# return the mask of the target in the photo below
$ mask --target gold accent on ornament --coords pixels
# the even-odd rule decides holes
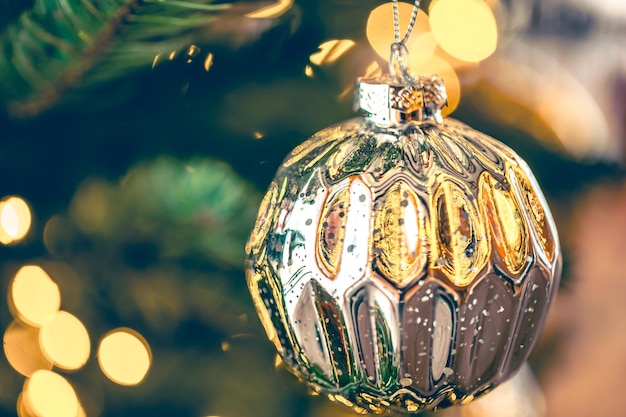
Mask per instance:
[[[526,225],[522,217],[519,201],[516,199],[514,191],[508,182],[502,183],[487,173],[483,173],[479,179],[480,197],[481,205],[484,211],[483,215],[488,219],[493,236],[492,240],[497,254],[503,262],[507,270],[511,275],[516,276],[523,272],[528,262],[527,258],[529,254],[529,233]]]
[[[373,234],[373,239],[376,250],[374,264],[378,272],[395,284],[404,285],[419,276],[424,265],[424,261],[422,245],[425,239],[425,229],[424,224],[418,213],[419,209],[418,197],[404,181],[400,180],[389,189],[376,212]]]
[[[327,270],[329,279],[334,279],[338,271],[344,244],[346,220],[347,209],[350,203],[350,198],[349,187],[344,187],[330,197],[326,205],[318,226],[318,248],[319,258]]]
[[[455,286],[465,287],[471,284],[482,271],[486,264],[490,251],[485,226],[472,199],[468,198],[469,193],[451,180],[444,180],[439,186],[433,200],[433,234],[437,257],[433,258],[432,269],[441,269]]]
[[[246,250],[247,252],[251,251],[253,247],[258,247],[259,242],[264,239],[269,229],[271,223],[269,217],[274,211],[277,204],[278,194],[278,187],[276,183],[272,182],[260,205],[260,210],[251,235],[246,245]]]
[[[538,187],[534,179],[529,178],[520,167],[514,169],[515,175],[514,177],[517,181],[517,185],[522,196],[523,201],[535,230],[540,243],[547,258],[548,262],[553,262],[555,258],[555,249],[554,244],[555,236],[553,222],[552,218],[547,216],[543,206],[546,206],[545,199],[537,194],[535,190]]]

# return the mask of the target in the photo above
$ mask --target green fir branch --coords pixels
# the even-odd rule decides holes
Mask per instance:
[[[76,193],[70,207],[70,216],[80,230],[95,241],[108,242],[115,246],[121,246],[125,242],[152,242],[158,248],[163,258],[181,258],[195,256],[208,259],[216,264],[236,268],[243,268],[245,243],[252,228],[261,197],[251,185],[240,177],[225,163],[209,158],[193,159],[189,161],[182,161],[164,156],[152,161],[140,163],[131,169],[118,185],[99,179],[87,179]]]
[[[114,79],[138,69],[148,68],[157,54],[176,50],[193,42],[195,34],[212,23],[219,15],[232,9],[232,3],[219,3],[215,0],[35,0],[32,8],[23,13],[0,34],[0,101],[9,115],[20,118],[32,117],[44,111],[62,99],[63,95],[78,85],[87,86]]]

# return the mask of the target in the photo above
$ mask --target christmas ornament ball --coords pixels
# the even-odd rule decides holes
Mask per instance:
[[[439,76],[420,76],[410,84],[389,76],[359,82],[358,103],[368,116],[348,120],[319,132],[288,154],[266,193],[247,247],[247,282],[265,330],[288,368],[315,390],[360,412],[418,412],[471,401],[511,377],[526,360],[541,331],[560,279],[561,255],[555,224],[542,194],[527,164],[507,146],[453,119],[442,119],[440,111],[446,102],[445,88]]]

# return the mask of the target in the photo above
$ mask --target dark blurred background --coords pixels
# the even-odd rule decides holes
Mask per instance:
[[[244,247],[262,195],[285,154],[317,130],[352,116],[353,85],[358,76],[374,76],[385,70],[391,23],[390,4],[371,0],[222,1],[200,0],[0,0],[0,323],[4,336],[4,354],[0,354],[0,416],[160,416],[203,417],[350,416],[350,411],[313,395],[281,366],[256,317],[243,277]],[[513,147],[530,164],[549,202],[561,234],[565,264],[562,285],[543,336],[529,364],[512,383],[474,403],[445,412],[449,416],[478,417],[618,417],[626,415],[620,394],[626,387],[626,303],[621,299],[626,293],[626,4],[621,0],[425,0],[410,45],[412,69],[443,74],[451,97],[447,113]],[[400,7],[402,20],[408,20],[409,4]]]

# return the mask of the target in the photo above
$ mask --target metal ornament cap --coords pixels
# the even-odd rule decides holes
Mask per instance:
[[[374,79],[360,79],[357,85],[357,100],[355,107],[364,111],[368,119],[381,126],[392,126],[410,121],[424,122],[429,121],[442,122],[441,110],[447,103],[447,95],[443,79],[436,75],[424,75],[412,78],[408,82],[388,74]]]
[[[287,368],[317,391],[360,412],[382,413],[386,411],[419,412],[471,401],[508,379],[522,366],[537,341],[560,280],[561,254],[556,228],[547,204],[527,164],[507,146],[455,120],[441,118],[439,110],[445,101],[445,90],[438,77],[427,76],[404,84],[394,79],[361,80],[358,101],[368,116],[345,121],[320,131],[292,151],[283,162],[263,199],[255,226],[247,245],[246,277],[257,310],[270,340],[274,343]]]

